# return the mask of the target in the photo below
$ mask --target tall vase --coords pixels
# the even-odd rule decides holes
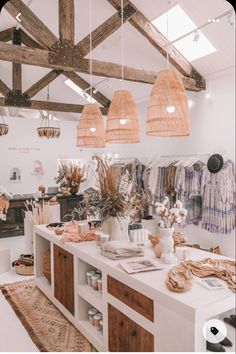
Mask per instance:
[[[33,228],[32,213],[31,211],[26,211],[25,213],[24,224],[24,228],[25,246],[25,253],[28,254],[32,254],[33,252]]]
[[[105,221],[102,225],[102,231],[109,234],[110,236],[110,241],[118,241],[116,240],[130,242],[130,240],[128,230],[128,226],[130,221],[128,217],[116,218],[118,217],[111,217]]]
[[[176,263],[176,258],[174,254],[174,243],[173,236],[174,228],[161,228],[159,229],[160,239],[159,241],[154,248],[154,251],[157,257],[161,258],[162,262],[166,264],[172,264]]]

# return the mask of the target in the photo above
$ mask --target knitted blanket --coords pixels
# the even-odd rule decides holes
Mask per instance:
[[[200,261],[186,261],[175,267],[168,273],[166,284],[169,289],[174,292],[185,292],[191,288],[193,276],[196,276],[200,278],[211,276],[217,277],[227,282],[229,289],[236,293],[236,285],[235,281],[233,277],[236,273],[236,262],[229,260],[219,260],[208,258]]]

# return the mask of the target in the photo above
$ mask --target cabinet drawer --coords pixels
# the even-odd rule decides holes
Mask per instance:
[[[153,300],[126,285],[110,276],[107,277],[108,281],[107,287],[109,293],[145,317],[149,320],[153,322],[154,320],[154,307]]]

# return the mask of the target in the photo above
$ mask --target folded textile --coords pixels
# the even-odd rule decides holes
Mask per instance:
[[[166,282],[167,286],[171,291],[178,292],[185,292],[191,288],[193,276],[198,276],[196,277],[203,278],[209,276],[214,276],[219,278],[223,280],[227,283],[229,288],[232,292],[236,292],[236,283],[233,277],[236,273],[236,262],[230,260],[224,259],[219,260],[215,259],[208,258],[200,261],[189,261],[183,262],[176,266],[168,273],[168,277]]]
[[[127,252],[122,254],[118,254],[106,251],[102,251],[101,249],[101,254],[106,257],[114,260],[118,260],[132,257],[139,257],[144,256],[144,252],[143,251],[135,253],[131,252]]]
[[[109,241],[111,242],[106,242],[102,244],[100,248],[101,248],[102,251],[109,252],[115,254],[121,254],[130,253],[135,254],[139,252],[143,251],[143,249],[142,247],[138,247],[133,244],[128,242],[118,241]]]

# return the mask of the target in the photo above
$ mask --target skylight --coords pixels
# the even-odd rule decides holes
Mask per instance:
[[[216,49],[203,33],[199,30],[196,36],[196,32],[178,41],[173,44],[177,49],[187,60],[192,61],[200,58],[215,52]],[[196,25],[178,4],[169,10],[168,19],[168,38],[170,42],[175,40],[198,27]],[[153,25],[167,38],[167,12],[166,12],[157,18],[152,21]]]
[[[84,91],[72,81],[69,79],[67,79],[64,83],[72,89],[82,97],[90,103],[96,103],[97,101],[86,92]]]

